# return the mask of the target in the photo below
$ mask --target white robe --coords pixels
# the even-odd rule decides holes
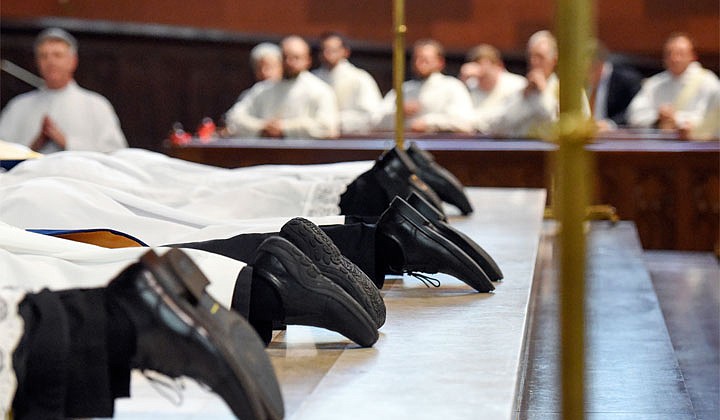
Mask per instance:
[[[558,116],[558,106],[559,80],[555,74],[551,74],[547,81],[546,88],[541,92],[535,92],[524,96],[524,88],[518,91],[510,98],[509,102],[502,115],[489,125],[488,130],[490,134],[511,137],[537,137],[544,127],[557,120]]]
[[[416,119],[423,120],[427,125],[429,132],[473,132],[473,113],[472,102],[468,90],[462,82],[454,77],[439,73],[434,73],[424,80],[410,80],[403,83],[403,93],[405,102],[414,101],[420,102],[420,110],[418,114],[405,120],[407,127]],[[384,97],[376,128],[382,130],[390,130],[394,128],[396,95],[393,89]]]
[[[328,138],[337,137],[339,133],[339,118],[337,102],[334,92],[328,85],[309,72],[304,71],[294,79],[274,82],[252,95],[248,94],[226,113],[226,124],[229,134],[241,137],[258,137],[266,123],[270,120],[277,119],[281,121],[284,137],[289,138]]]
[[[127,142],[119,124],[119,120],[112,106],[107,99],[96,93],[80,87],[72,80],[65,88],[55,90],[44,88],[32,91],[13,98],[7,105],[0,116],[0,140],[18,143],[30,146],[40,131],[44,116],[48,116],[55,122],[66,137],[66,150],[78,151],[82,150],[108,152],[127,147]],[[40,152],[48,153],[60,150],[56,143],[48,143]]]
[[[644,82],[641,89],[628,106],[627,112],[628,122],[631,126],[645,128],[651,127],[657,122],[659,115],[659,108],[663,105],[672,105],[676,110],[676,119],[679,125],[688,124],[693,127],[699,125],[706,114],[709,104],[719,88],[720,84],[716,75],[710,71],[701,67],[700,63],[692,62],[681,76],[676,77],[666,70],[651,77]]]
[[[373,117],[377,111],[382,100],[382,95],[374,78],[366,71],[355,66],[346,60],[342,60],[332,70],[322,67],[317,69],[312,72],[332,87],[336,95],[340,112],[340,129],[342,134],[366,134],[372,129]]]
[[[474,108],[475,116],[475,129],[482,133],[489,133],[492,126],[496,120],[505,114],[509,105],[511,98],[526,86],[526,79],[522,76],[506,71],[502,71],[499,76],[495,86],[489,91],[484,91],[476,88],[470,90],[470,93]]]
[[[295,216],[306,216],[321,224],[343,223],[344,218],[339,213],[339,198],[348,183],[372,166],[373,162],[355,162],[321,165],[293,166],[263,166],[230,170],[197,164],[171,158],[161,154],[138,149],[128,149],[109,155],[87,152],[64,152],[25,162],[0,177],[0,221],[26,229],[80,229],[109,228],[129,234],[151,245],[224,238],[241,233],[278,231],[284,222]]]

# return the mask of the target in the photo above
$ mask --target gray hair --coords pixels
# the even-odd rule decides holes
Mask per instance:
[[[253,47],[250,53],[250,62],[253,69],[255,69],[261,59],[267,56],[272,56],[276,58],[280,61],[282,60],[282,54],[281,50],[279,46],[275,44],[267,42],[263,42]]]
[[[550,31],[546,30],[541,30],[534,33],[529,39],[527,45],[528,49],[533,45],[541,41],[546,40],[549,44],[551,52],[554,57],[558,57],[558,48],[556,39]]]
[[[47,28],[39,33],[35,41],[34,45],[35,51],[43,43],[49,40],[58,40],[63,42],[67,44],[70,48],[71,54],[77,54],[77,40],[71,34],[64,30],[60,28]]]

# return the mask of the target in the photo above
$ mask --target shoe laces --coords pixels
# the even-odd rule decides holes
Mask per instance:
[[[163,397],[174,405],[179,407],[183,402],[183,392],[185,389],[185,384],[183,380],[179,378],[171,378],[151,370],[142,370],[141,373],[148,381],[153,388]]]
[[[441,286],[441,282],[437,279],[417,272],[408,271],[407,274],[421,281],[426,287],[430,288],[431,286],[437,288]]]

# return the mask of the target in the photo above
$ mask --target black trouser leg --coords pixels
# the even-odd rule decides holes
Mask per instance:
[[[284,317],[281,298],[277,294],[272,287],[265,282],[255,279],[253,275],[253,267],[248,265],[242,269],[237,279],[231,303],[231,308],[247,319],[265,343],[267,345],[272,339],[273,321],[281,321]]]
[[[105,299],[105,289],[75,289],[57,292],[68,319],[70,346],[70,356],[68,360],[68,375],[65,414],[69,417],[105,417],[112,416],[114,409],[114,400],[110,384],[107,338],[106,332],[108,323]]]
[[[378,270],[376,259],[375,225],[367,223],[358,223],[354,220],[363,220],[367,218],[346,218],[354,223],[339,225],[325,225],[319,226],[332,240],[343,255],[355,264],[372,279],[378,288],[382,287],[384,276],[384,270]],[[218,254],[251,264],[255,258],[256,250],[263,241],[269,237],[280,234],[276,233],[263,233],[241,234],[231,238],[169,245],[175,247],[199,249]]]
[[[19,307],[26,326],[25,334],[14,354],[18,379],[18,390],[14,402],[14,411],[17,419],[83,417],[113,417],[115,397],[129,396],[130,359],[134,350],[134,331],[124,314],[117,312],[106,299],[105,288],[92,289],[75,289],[53,292],[45,290],[37,294],[28,294]]]
[[[362,174],[350,184],[340,198],[339,206],[342,215],[363,215],[378,216],[387,209],[389,202],[386,191],[375,178],[372,169]]]
[[[66,419],[64,410],[67,391],[67,374],[70,349],[68,322],[67,317],[58,296],[52,292],[45,290],[35,294],[28,294],[20,304],[18,311],[24,322],[25,328],[23,336],[13,355],[13,364],[17,380],[17,388],[13,403],[14,418],[19,420]]]
[[[173,244],[167,246],[173,247],[198,249],[221,255],[250,264],[254,261],[257,249],[263,241],[271,236],[276,236],[280,233],[255,233],[241,234],[225,239],[220,239],[187,243]]]

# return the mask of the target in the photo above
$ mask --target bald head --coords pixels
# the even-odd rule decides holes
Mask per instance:
[[[303,38],[294,35],[284,38],[281,42],[281,47],[283,59],[283,77],[286,79],[291,79],[296,77],[302,72],[309,69],[312,61],[311,59],[309,46]]]

